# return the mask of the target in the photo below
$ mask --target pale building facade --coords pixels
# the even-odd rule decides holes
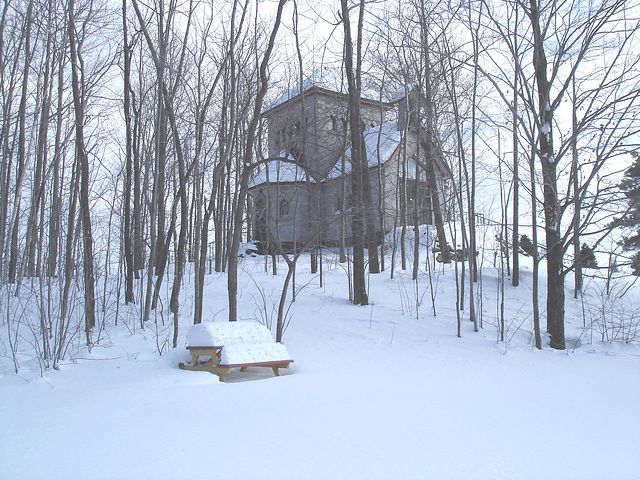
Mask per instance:
[[[350,197],[350,156],[347,95],[327,89],[319,82],[306,81],[302,89],[298,87],[283,96],[263,111],[268,133],[268,160],[250,183],[252,239],[264,250],[276,251],[280,248],[290,250],[295,246],[300,249],[310,245],[334,246],[351,242]],[[417,212],[420,223],[430,223],[432,209],[429,188],[437,186],[441,203],[444,180],[449,177],[449,171],[442,159],[436,158],[436,179],[426,178],[426,145],[421,130],[409,127],[406,105],[410,104],[402,95],[390,102],[361,99],[361,117],[363,123],[376,228],[379,238],[404,221],[412,225]],[[394,122],[384,121],[395,113]]]

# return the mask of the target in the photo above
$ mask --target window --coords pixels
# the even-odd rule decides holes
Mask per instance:
[[[415,158],[412,157],[407,160],[406,169],[406,178],[413,179],[417,178],[422,181],[426,181],[426,172],[423,167],[419,164],[417,164]],[[400,170],[400,176],[402,176],[402,170]]]
[[[282,217],[288,216],[290,207],[289,202],[285,199],[284,198],[280,200],[279,207],[279,216]]]

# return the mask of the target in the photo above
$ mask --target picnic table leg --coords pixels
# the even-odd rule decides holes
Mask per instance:
[[[272,369],[275,375],[276,376],[280,376],[279,367],[277,366],[272,366]]]

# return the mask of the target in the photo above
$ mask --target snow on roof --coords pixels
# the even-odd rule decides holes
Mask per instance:
[[[302,83],[302,89],[299,83],[279,97],[275,101],[263,108],[262,113],[266,112],[307,91],[314,87],[316,87],[333,92],[346,94],[348,90],[347,81],[343,71],[325,67],[316,69],[312,74],[304,79]],[[378,101],[380,93],[375,89],[363,87],[360,98]]]
[[[364,132],[365,143],[368,166],[371,168],[388,161],[399,145],[402,137],[402,132],[398,128],[397,124],[389,122],[369,129]],[[342,171],[340,158],[326,178],[336,178],[340,176]],[[345,174],[349,173],[351,169],[351,148],[349,145],[345,152]]]
[[[319,68],[312,72],[312,74],[304,79],[301,87],[300,82],[263,109],[262,113],[266,112],[291,99],[297,96],[302,92],[306,92],[314,86],[335,92],[347,92],[346,80],[340,71],[336,71],[328,68]]]
[[[295,157],[283,150],[278,157],[287,160],[276,159],[266,162],[264,168],[249,182],[249,188],[255,187],[267,183],[289,183],[306,181],[307,177],[307,173],[305,169],[296,163]],[[313,177],[309,180],[314,183]]]
[[[389,159],[396,149],[401,141],[402,133],[397,124],[389,122],[372,128],[364,132],[368,163],[369,167],[377,166],[380,163],[384,163]]]
[[[395,91],[390,100],[391,103],[394,103],[406,97],[407,93],[411,91],[416,86],[412,84],[407,84],[409,85],[404,85],[400,87]]]

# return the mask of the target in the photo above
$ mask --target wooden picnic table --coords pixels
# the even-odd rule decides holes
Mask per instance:
[[[207,371],[216,374],[222,382],[226,382],[226,374],[230,373],[232,368],[240,368],[240,371],[245,372],[248,367],[270,367],[276,376],[280,376],[279,368],[288,368],[293,361],[292,359],[282,360],[257,361],[229,364],[224,364],[220,363],[223,346],[212,346],[208,347],[198,346],[188,346],[187,348],[192,357],[189,363],[179,363],[179,368],[184,370]],[[202,361],[201,357],[208,357]]]

